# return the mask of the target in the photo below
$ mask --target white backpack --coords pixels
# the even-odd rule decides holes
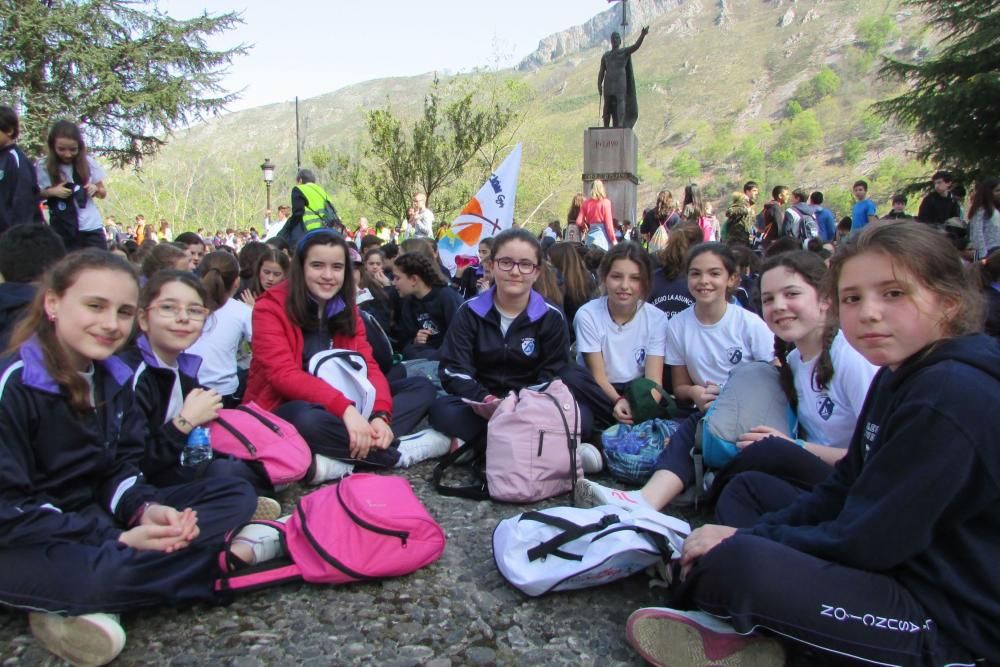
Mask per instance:
[[[572,590],[602,585],[680,556],[684,538],[690,533],[690,526],[682,521],[651,510],[629,511],[613,504],[591,508],[558,507],[523,513],[501,521],[493,533],[494,560],[501,574],[512,586],[533,598],[554,591]]]
[[[375,388],[368,378],[368,368],[365,358],[360,352],[343,349],[330,349],[315,354],[309,359],[308,372],[340,391],[345,397],[354,402],[356,408],[367,420],[373,411],[376,394]]]

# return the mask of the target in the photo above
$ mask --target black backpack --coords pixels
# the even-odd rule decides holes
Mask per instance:
[[[808,213],[794,207],[787,209],[786,214],[790,214],[791,220],[783,220],[782,236],[794,238],[798,240],[803,241],[814,238],[819,238],[819,227],[815,212]]]

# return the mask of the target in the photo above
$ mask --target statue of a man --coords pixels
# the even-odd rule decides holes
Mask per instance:
[[[647,25],[642,30],[635,44],[626,48],[621,48],[621,35],[614,31],[611,36],[611,49],[603,55],[598,76],[598,89],[603,98],[603,127],[634,127],[638,114],[634,79],[631,62],[631,55],[640,48],[649,30]]]

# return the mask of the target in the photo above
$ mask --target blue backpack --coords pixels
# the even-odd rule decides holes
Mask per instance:
[[[713,468],[721,468],[731,461],[739,452],[736,442],[740,436],[756,426],[770,426],[794,438],[798,425],[797,415],[790,405],[780,385],[779,369],[768,362],[756,361],[737,365],[732,371],[719,396],[709,407],[697,430],[695,443],[700,444],[704,465]]]

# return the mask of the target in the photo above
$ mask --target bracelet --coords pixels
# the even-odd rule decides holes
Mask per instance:
[[[796,438],[794,441],[796,445],[800,447],[800,448],[804,448],[805,446],[805,442],[800,438]]]
[[[194,424],[187,420],[179,411],[174,417],[179,423],[182,427],[186,426],[191,428],[191,429],[195,428]]]
[[[369,420],[370,422],[375,419],[378,418],[382,419],[386,424],[391,425],[391,415],[386,411],[377,411],[373,412]]]
[[[614,405],[616,406],[619,402],[628,400],[627,397],[623,396],[619,396],[615,402]]]

